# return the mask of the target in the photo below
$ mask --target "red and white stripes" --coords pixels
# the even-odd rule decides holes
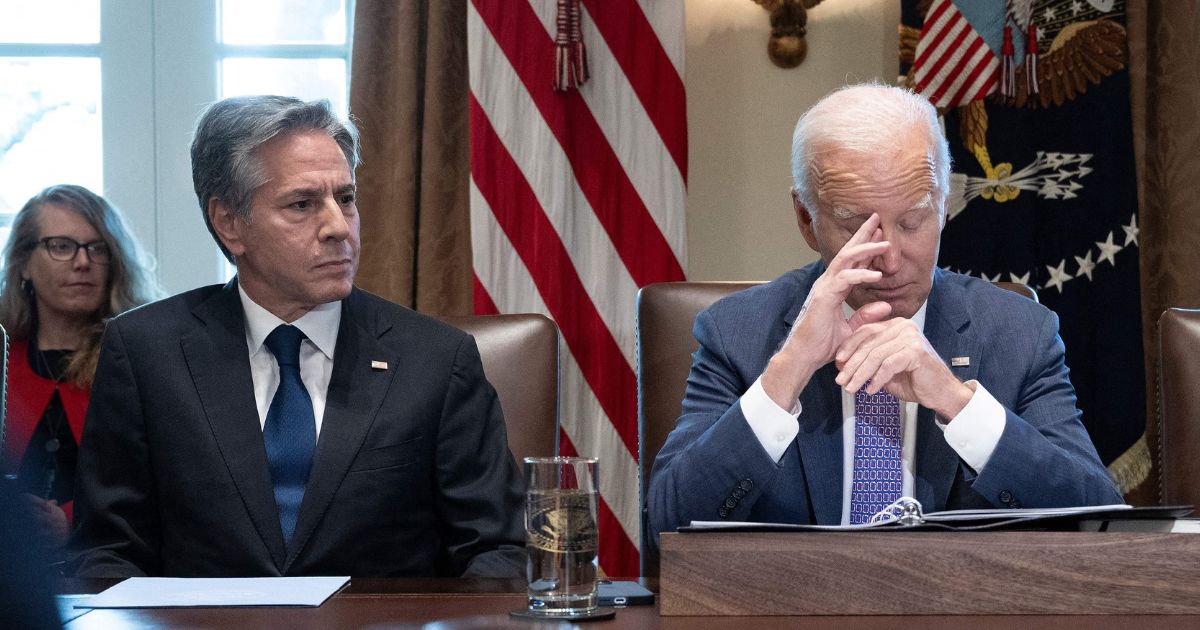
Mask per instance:
[[[687,146],[686,107],[683,83],[683,3],[652,0],[581,0],[580,34],[585,43],[590,80],[574,89],[555,91],[557,0],[471,0],[468,15],[470,83],[472,245],[474,250],[476,313],[540,312],[553,317],[562,331],[561,452],[600,457],[600,563],[605,574],[616,576],[637,576],[639,535],[634,314],[637,289],[649,283],[683,279],[686,262],[685,198]]]
[[[914,66],[915,91],[929,99],[931,103],[940,108],[956,107],[984,97],[996,90],[999,62],[996,55],[951,0],[934,0],[926,16],[920,39],[917,45]]]

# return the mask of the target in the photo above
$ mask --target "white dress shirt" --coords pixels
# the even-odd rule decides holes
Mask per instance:
[[[302,381],[311,399],[314,411],[316,435],[320,435],[327,392],[332,372],[335,346],[341,317],[341,302],[337,301],[317,306],[292,323],[307,336],[301,344],[299,361]],[[279,384],[279,368],[273,353],[264,346],[265,339],[278,326],[285,322],[253,301],[239,284],[238,288],[245,316],[247,341],[253,385],[260,423],[260,428],[264,427],[271,402]]]
[[[965,383],[975,391],[971,399],[961,412],[945,425],[938,418],[935,425],[942,429],[944,438],[964,462],[978,473],[983,470],[997,445],[1006,423],[1005,410],[981,384],[973,380]],[[798,400],[791,411],[780,408],[763,390],[760,376],[740,399],[744,417],[769,456],[777,463],[799,432],[798,418],[803,411]],[[853,474],[853,453],[855,428],[854,395],[842,389],[843,443],[843,488],[842,525],[849,524],[850,497]],[[903,426],[902,467],[902,496],[913,496],[915,466],[917,402],[905,402],[901,407],[901,419]],[[919,329],[924,330],[927,303],[922,305],[912,319]],[[853,313],[853,309],[843,303],[843,310],[848,318]]]

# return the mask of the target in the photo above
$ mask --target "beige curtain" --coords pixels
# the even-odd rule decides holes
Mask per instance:
[[[1129,0],[1127,7],[1135,150],[1139,172],[1140,229],[1139,242],[1148,413],[1147,436],[1155,463],[1152,478],[1127,499],[1140,504],[1161,503],[1160,462],[1156,371],[1158,358],[1157,321],[1164,309],[1173,306],[1200,308],[1200,118],[1200,0]]]
[[[362,165],[358,172],[358,205],[362,220],[362,259],[357,279],[359,286],[399,303],[430,314],[459,315],[472,313],[472,268],[469,221],[469,162],[466,0],[358,0],[356,6],[349,106],[362,131]]]

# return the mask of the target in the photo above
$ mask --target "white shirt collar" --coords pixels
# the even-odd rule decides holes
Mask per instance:
[[[341,301],[336,301],[316,306],[291,324],[303,332],[316,348],[330,360],[333,358],[341,316]],[[261,349],[266,338],[276,327],[285,322],[250,298],[239,282],[238,289],[245,317],[246,327],[246,335],[249,351],[252,356]]]
[[[926,299],[915,314],[910,318],[916,325],[919,330],[924,331],[928,300]],[[848,303],[843,302],[842,307],[844,315],[848,319],[854,314],[855,310]]]

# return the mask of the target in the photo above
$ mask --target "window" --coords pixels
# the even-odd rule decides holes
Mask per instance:
[[[169,294],[222,280],[229,270],[208,235],[192,188],[189,149],[196,119],[205,105],[224,96],[270,93],[329,99],[338,113],[347,114],[353,0],[209,0],[205,2],[157,0],[0,0],[0,173],[0,237],[6,239],[12,216],[31,195],[53,183],[79,183],[101,193],[124,211],[140,241],[156,256],[158,278]]]
[[[101,120],[100,1],[51,0],[36,3],[3,0],[4,19],[0,21],[0,244],[7,241],[11,220],[27,199],[49,185],[65,182],[79,183],[95,190],[103,189]]]
[[[221,96],[268,93],[292,95],[307,99],[327,98],[342,116],[347,114],[347,79],[349,63],[351,25],[345,0],[221,0]]]

